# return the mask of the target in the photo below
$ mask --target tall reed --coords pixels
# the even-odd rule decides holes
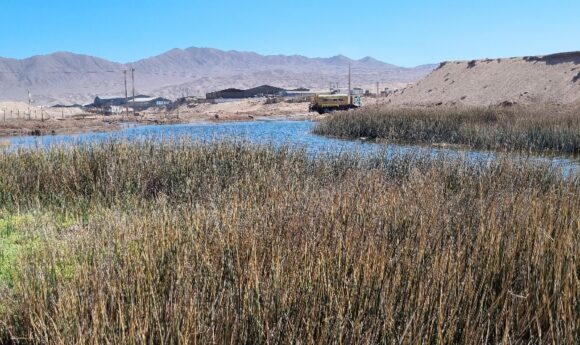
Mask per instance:
[[[49,344],[78,343],[166,344],[185,343],[333,343],[392,344],[443,343],[466,344],[499,343],[576,343],[580,337],[579,255],[580,251],[580,178],[532,162],[503,159],[478,166],[460,159],[399,154],[386,161],[379,155],[366,157],[350,154],[312,159],[306,152],[236,143],[194,144],[185,142],[132,144],[113,142],[84,147],[0,153],[0,202],[4,213],[44,214],[36,248],[22,253],[18,276],[6,299],[1,323],[5,342]],[[64,227],[58,219],[64,213],[75,222]]]
[[[580,154],[580,112],[572,111],[553,113],[549,109],[544,110],[488,108],[396,109],[373,107],[350,112],[342,112],[333,114],[322,121],[315,127],[315,133],[342,138],[360,138],[381,139],[392,142],[406,143],[435,144],[443,143],[465,145],[472,148],[511,151],[556,152],[574,154]]]

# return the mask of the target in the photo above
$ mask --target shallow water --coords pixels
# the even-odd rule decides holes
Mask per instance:
[[[451,148],[435,148],[422,146],[408,145],[381,144],[356,140],[344,140],[314,135],[312,132],[315,122],[309,121],[255,121],[253,122],[244,122],[209,124],[192,124],[137,126],[128,127],[119,131],[102,133],[86,133],[37,137],[27,136],[10,138],[10,149],[41,147],[46,148],[55,145],[93,143],[111,139],[124,140],[140,140],[149,139],[158,140],[182,138],[190,138],[195,141],[232,140],[238,140],[267,145],[286,145],[305,149],[312,154],[332,154],[355,151],[361,153],[384,152],[388,155],[399,153],[417,153],[433,155],[443,154],[447,156],[462,157],[474,162],[483,163],[497,158],[499,154],[487,151],[462,150]],[[566,157],[536,157],[532,159],[539,162],[548,162],[554,166],[561,167],[566,171],[580,172],[580,161]],[[523,157],[514,154],[513,157]]]

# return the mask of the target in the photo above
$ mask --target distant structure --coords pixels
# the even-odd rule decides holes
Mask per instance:
[[[88,111],[99,112],[107,115],[116,114],[120,114],[127,110],[128,105],[131,105],[133,111],[140,111],[154,107],[167,107],[172,103],[171,100],[161,97],[153,97],[145,95],[141,95],[129,98],[122,97],[110,98],[101,98],[97,96],[92,104],[84,106]]]
[[[281,92],[280,95],[283,99],[289,102],[309,102],[315,97],[318,92],[309,89],[301,88],[291,90],[286,90]]]
[[[278,96],[282,92],[287,90],[269,85],[264,85],[255,88],[244,90],[232,88],[214,92],[206,93],[206,99],[240,99],[257,97],[272,96]]]
[[[171,104],[171,100],[161,97],[139,96],[135,97],[128,100],[132,103],[134,110],[141,110],[153,107],[163,107],[167,106]]]
[[[392,94],[397,90],[395,89],[389,89],[388,87],[386,88],[385,89],[381,91],[381,96],[388,96]]]
[[[361,88],[356,87],[351,90],[351,95],[355,95],[360,96],[364,94],[364,90]]]

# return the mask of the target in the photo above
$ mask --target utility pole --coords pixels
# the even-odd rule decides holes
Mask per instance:
[[[132,82],[132,93],[133,97],[132,101],[133,105],[133,116],[135,116],[135,90],[134,79],[134,75],[135,69],[133,68],[131,68]]]
[[[351,93],[351,64],[349,63],[348,80],[348,95],[349,101],[350,103]]]
[[[127,118],[129,116],[128,103],[128,98],[127,81],[127,70],[125,70],[123,71],[124,77],[125,95],[125,100],[126,114]]]
[[[30,90],[26,90],[28,91],[28,96],[29,112],[29,121],[31,117],[31,103],[32,103]],[[19,109],[18,112],[18,118],[20,114],[19,113]],[[25,113],[22,115],[25,116]]]
[[[379,97],[379,83],[378,81],[376,85],[378,86],[376,86],[377,88],[377,97]]]

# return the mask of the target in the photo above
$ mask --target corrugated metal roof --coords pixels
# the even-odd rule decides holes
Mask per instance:
[[[143,98],[135,97],[135,102],[150,102],[154,100],[158,99],[158,97],[153,97]],[[131,102],[134,100],[130,99],[129,102]]]

